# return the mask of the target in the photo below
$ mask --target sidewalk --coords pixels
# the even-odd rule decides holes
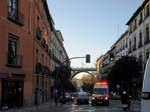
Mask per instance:
[[[60,104],[59,104],[56,106],[53,100],[51,100],[47,102],[37,106],[27,107],[18,108],[14,109],[13,107],[13,109],[9,109],[4,111],[0,111],[1,112],[60,112],[58,111],[64,107]]]

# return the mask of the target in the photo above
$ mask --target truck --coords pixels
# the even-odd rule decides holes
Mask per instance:
[[[93,88],[92,93],[92,106],[99,104],[102,104],[109,105],[109,90],[108,83],[105,81],[99,81],[101,82],[96,82]]]
[[[141,102],[141,112],[149,112],[150,110],[150,55],[149,58],[147,61],[146,67],[144,75],[143,83],[142,92],[142,96],[141,99],[142,97]]]

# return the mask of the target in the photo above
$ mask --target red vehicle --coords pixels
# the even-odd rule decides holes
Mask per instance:
[[[103,81],[99,82],[96,82],[92,91],[92,106],[96,105],[97,104],[102,104],[109,105],[109,92],[108,83],[105,81],[101,82]]]

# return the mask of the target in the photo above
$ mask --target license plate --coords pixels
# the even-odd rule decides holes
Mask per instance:
[[[123,105],[123,107],[127,107],[127,105]]]

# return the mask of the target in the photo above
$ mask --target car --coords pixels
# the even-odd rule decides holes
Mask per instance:
[[[71,96],[67,91],[65,94],[65,99],[66,101],[70,101],[71,100]]]
[[[121,95],[117,94],[115,92],[111,94],[110,95],[110,99],[115,100],[120,100],[121,99]]]
[[[79,92],[77,95],[77,104],[79,104],[84,103],[89,104],[89,96],[87,92]]]

